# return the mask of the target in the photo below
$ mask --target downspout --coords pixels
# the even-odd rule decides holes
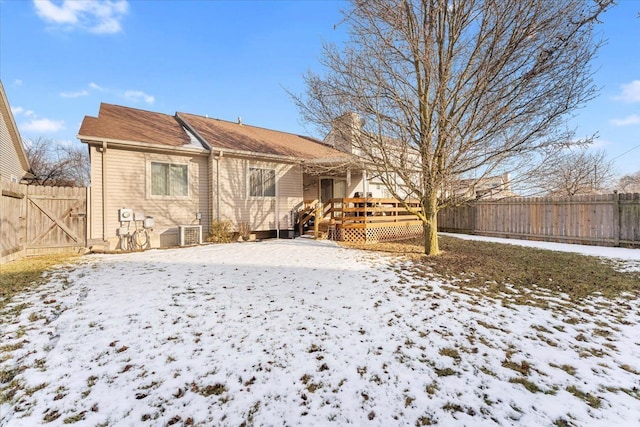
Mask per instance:
[[[107,142],[102,141],[102,146],[102,240],[106,242],[107,230],[107,223],[106,221],[107,217],[106,213],[107,203],[107,164],[106,160],[107,146]]]
[[[219,162],[223,155],[223,151],[219,151],[218,155],[214,156],[216,163],[216,220],[219,222],[221,218],[220,211],[220,171],[219,167],[221,162]]]
[[[276,234],[276,238],[279,239],[280,238],[279,225],[279,199],[278,180],[277,175],[278,177],[278,172],[276,168],[275,179],[275,184],[274,182],[275,188],[275,216]]]

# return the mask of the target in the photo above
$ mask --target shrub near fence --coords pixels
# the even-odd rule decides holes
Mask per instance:
[[[615,194],[589,195],[565,197],[512,198],[500,200],[473,201],[466,205],[440,210],[438,217],[438,230],[448,232],[455,232],[500,237],[611,246],[640,246],[640,194]]]

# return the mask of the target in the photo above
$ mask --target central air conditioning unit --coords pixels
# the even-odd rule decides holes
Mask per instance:
[[[188,246],[197,245],[202,243],[202,225],[179,225],[179,246]]]

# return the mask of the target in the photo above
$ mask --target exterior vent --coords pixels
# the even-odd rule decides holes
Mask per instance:
[[[197,245],[202,243],[202,225],[179,225],[179,247]]]

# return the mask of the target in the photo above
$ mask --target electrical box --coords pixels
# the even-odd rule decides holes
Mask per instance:
[[[153,228],[155,224],[154,219],[153,217],[145,217],[144,220],[143,227],[146,228]]]
[[[144,213],[142,212],[135,212],[134,215],[134,220],[137,221],[144,221],[145,217]]]
[[[119,221],[122,222],[129,222],[133,220],[133,210],[129,208],[123,208],[119,209]]]
[[[196,212],[196,218],[197,220],[201,220],[202,219],[202,215],[199,211],[197,214]]]

